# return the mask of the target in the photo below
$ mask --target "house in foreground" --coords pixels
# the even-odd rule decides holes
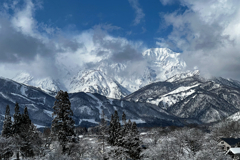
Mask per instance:
[[[219,146],[225,151],[227,151],[231,148],[235,148],[239,146],[240,148],[239,143],[240,145],[240,138],[221,138],[219,141],[218,146]]]

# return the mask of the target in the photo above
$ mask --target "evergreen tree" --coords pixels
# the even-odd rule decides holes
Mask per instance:
[[[2,131],[2,136],[8,138],[12,136],[12,123],[10,113],[10,108],[8,104],[6,107],[6,109],[5,118]]]
[[[107,133],[107,121],[105,119],[105,115],[103,110],[102,109],[100,124],[99,122],[99,127],[100,139],[102,139],[102,147],[103,155],[103,159],[106,159],[105,150],[105,141],[106,137],[105,136]]]
[[[121,138],[119,140],[119,145],[124,153],[120,153],[123,154],[124,154],[126,158],[127,157],[131,157],[129,155],[129,146],[131,137],[129,136],[131,136],[130,131],[130,127],[132,124],[130,120],[129,121],[124,124],[126,125],[123,125],[121,133]]]
[[[66,146],[66,145],[68,141],[68,137],[71,136],[75,135],[74,132],[74,122],[72,118],[73,114],[72,110],[71,109],[71,102],[70,104],[68,93],[61,90],[57,93],[56,100],[53,107],[54,111],[53,116],[55,116],[52,122],[51,131],[52,131],[52,135],[54,138],[56,134],[57,137],[56,137],[60,143],[62,147],[62,152],[65,153],[67,149]]]
[[[15,108],[15,112],[13,116],[14,120],[12,127],[13,133],[14,134],[19,134],[21,131],[21,127],[22,117],[19,110],[19,106],[17,102],[16,101]]]
[[[20,115],[19,106],[17,102],[15,108],[13,127],[14,139],[15,152],[16,150],[18,155],[19,154],[19,150],[23,156],[26,157],[31,157],[40,152],[41,151],[40,147],[41,148],[42,141],[40,137],[39,136],[39,130],[38,132],[36,128],[31,122],[28,112],[27,107],[25,107],[24,112],[25,113],[21,114]]]
[[[131,126],[129,141],[128,147],[129,151],[129,154],[131,158],[135,160],[136,159],[140,159],[141,148],[140,143],[139,133],[137,127],[136,122],[133,122]]]
[[[113,119],[113,115],[111,115],[110,126],[109,125],[109,129],[108,133],[109,131],[108,143],[111,145],[113,145],[115,140],[114,137],[115,139],[114,135],[116,135],[112,132],[114,132],[114,126]]]
[[[123,111],[122,118],[122,124],[125,125],[126,125],[126,116],[124,112]]]
[[[123,111],[122,118],[122,126],[123,124],[121,131],[121,136],[124,137],[126,133],[127,126],[126,117],[125,113]]]
[[[23,123],[28,125],[29,127],[31,123],[31,120],[30,120],[27,107],[24,108],[24,113],[22,115],[22,121]]]
[[[28,134],[31,124],[31,120],[30,120],[28,112],[27,107],[24,108],[24,113],[22,114],[21,121],[21,134],[25,136],[25,134]]]
[[[127,123],[126,124],[126,131],[124,132],[129,133],[131,132],[132,123],[130,119],[129,119]]]
[[[133,122],[131,126],[131,131],[133,135],[138,135],[139,133],[137,127],[136,122]]]
[[[107,120],[106,122],[104,111],[102,110],[100,123],[99,124],[99,131],[101,135],[105,135],[107,130]]]
[[[34,156],[33,145],[33,141],[37,141],[38,137],[34,136],[34,139],[32,139],[32,137],[35,131],[33,130],[32,129],[34,125],[32,124],[30,119],[29,116],[28,112],[27,107],[24,108],[24,112],[21,116],[21,132],[19,134],[20,138],[22,142],[21,143],[21,147],[20,149],[22,153],[25,153],[25,156],[28,157]]]
[[[119,120],[118,111],[117,113],[116,109],[114,115],[112,115],[109,128],[109,138],[108,140],[109,144],[114,146],[118,145],[118,142],[120,138],[121,134],[121,126]]]

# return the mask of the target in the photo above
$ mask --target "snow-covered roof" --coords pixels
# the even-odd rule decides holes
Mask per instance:
[[[240,154],[240,148],[230,148],[227,153],[232,152],[234,154]]]

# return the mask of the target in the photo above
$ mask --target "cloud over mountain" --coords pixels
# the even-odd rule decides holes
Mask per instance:
[[[112,30],[119,30],[122,28],[108,23],[106,23],[95,25],[86,30],[71,30],[71,32],[54,27],[37,21],[35,17],[35,12],[44,8],[42,5],[30,0],[25,0],[23,3],[15,2],[4,3],[0,13],[0,46],[1,50],[0,55],[0,72],[1,76],[12,78],[19,72],[26,71],[37,77],[43,77],[51,75],[53,77],[57,79],[62,74],[58,72],[58,68],[63,64],[68,68],[75,73],[79,71],[79,68],[86,67],[90,67],[100,60],[109,57],[113,62],[132,61],[136,61],[141,59],[141,53],[145,48],[142,42],[138,41],[134,42],[121,37],[115,37],[109,34]]]
[[[210,1],[206,0],[201,1],[179,0],[182,7],[188,9],[180,9],[171,13],[161,15],[167,25],[172,28],[172,32],[168,35],[167,39],[161,39],[159,45],[165,45],[171,44],[184,53],[182,55],[189,67],[198,66],[202,73],[208,76],[225,76],[239,79],[239,71],[240,67],[239,63],[240,55],[239,49],[240,39],[240,32],[239,28],[240,24],[239,17],[240,19],[240,11],[239,7],[240,2],[236,0],[225,1],[217,0]],[[166,5],[165,1],[161,1]]]

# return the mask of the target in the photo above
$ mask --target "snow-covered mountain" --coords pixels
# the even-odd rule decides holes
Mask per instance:
[[[184,61],[180,59],[180,53],[176,53],[166,48],[153,48],[147,50],[142,53],[142,64],[138,65],[139,69],[137,73],[130,73],[132,74],[126,76],[128,70],[132,70],[131,66],[132,68],[131,62],[129,63],[127,62],[123,64],[117,64],[109,62],[105,60],[104,59],[103,63],[99,62],[100,63],[99,68],[108,75],[110,75],[115,79],[123,86],[131,92],[133,92],[147,85],[156,81],[165,80],[175,75],[175,74],[184,72],[186,65]],[[109,74],[109,68],[111,68],[110,71],[111,73]]]
[[[126,96],[131,93],[128,90],[122,86],[115,80],[114,80],[106,75],[105,73],[98,70],[90,70],[83,72],[79,72],[77,76],[73,78],[70,84],[69,88],[69,92],[73,93],[74,92],[85,92],[96,93],[107,96],[108,97],[120,99]]]
[[[151,126],[155,125],[159,126],[176,125],[180,126],[192,123],[206,123],[221,120],[239,111],[240,107],[240,87],[232,87],[232,83],[221,84],[213,79],[211,80],[204,80],[197,74],[187,74],[177,75],[165,81],[153,83],[144,87],[122,99],[121,100],[108,98],[96,93],[90,93],[78,92],[69,94],[69,98],[71,102],[74,115],[74,119],[77,125],[84,126],[89,126],[96,125],[100,120],[100,114],[103,109],[109,121],[111,115],[116,109],[120,116],[124,110],[128,119],[135,121],[143,126]],[[10,105],[11,113],[12,115],[14,111],[15,102],[19,103],[21,112],[27,105],[29,111],[30,117],[34,123],[40,126],[50,126],[52,119],[52,108],[55,98],[39,88],[22,84],[8,79],[0,78],[0,105],[4,107],[0,107],[0,122],[1,124],[4,117],[6,104]],[[224,78],[224,82],[228,81]]]
[[[55,80],[50,77],[40,78],[35,78],[28,73],[24,72],[17,75],[17,76],[13,78],[13,80],[18,82],[21,83],[32,86],[38,87],[47,92],[50,94],[55,95],[60,89],[64,90],[66,88],[57,80]]]
[[[69,92],[76,92],[81,91],[94,93],[98,93],[108,97],[115,98],[121,98],[139,89],[144,86],[156,81],[165,80],[170,77],[178,73],[182,73],[186,65],[184,61],[179,58],[180,53],[176,53],[166,48],[153,48],[147,50],[142,53],[142,63],[136,68],[141,70],[137,72],[132,68],[132,62],[128,61],[123,63],[119,63],[113,62],[110,59],[106,58],[94,63],[94,67],[86,69],[78,68],[79,72],[75,75],[70,74],[72,69],[68,69],[67,67],[63,65],[64,71],[59,67],[61,71],[58,72],[68,74],[61,77],[61,82],[53,77],[40,78],[36,78],[29,74],[25,73],[20,74],[13,79],[14,80],[21,83],[38,87],[46,91],[53,92],[53,94],[60,89],[65,90]]]
[[[144,52],[143,53],[143,57],[147,60],[148,64],[148,66],[152,69],[157,73],[156,78],[156,80],[164,80],[180,72],[186,67],[186,63],[182,60],[179,58],[180,54],[181,53],[176,53],[166,48],[151,48],[153,49],[149,49]]]
[[[174,125],[178,125],[182,126],[186,122],[184,122],[179,118],[168,113],[155,105],[144,103],[136,103],[115,99],[111,99],[96,93],[94,94],[90,93],[78,92],[69,94],[69,98],[71,103],[71,108],[74,114],[73,120],[74,119],[76,125],[85,126],[90,126],[98,124],[100,120],[100,115],[103,109],[108,120],[112,119],[111,118],[111,113],[112,115],[116,109],[121,117],[123,110],[126,114],[127,118],[132,120],[139,124],[147,126],[159,125],[163,126]],[[23,112],[25,106],[28,107],[29,114],[32,121],[35,124],[39,127],[44,126],[50,126],[52,121],[53,106],[56,99],[42,90],[38,88],[32,86],[28,86],[14,81],[9,79],[0,78],[0,107],[0,126],[0,130],[1,130],[3,119],[4,121],[5,109],[6,105],[10,105],[10,112],[13,116],[14,112],[15,103],[18,102],[20,107],[20,111]]]
[[[221,77],[221,82],[217,79],[206,80],[202,78],[197,74],[185,74],[177,75],[165,81],[153,83],[144,87],[137,91],[124,98],[124,100],[132,101],[137,102],[149,103],[157,105],[163,109],[166,109],[167,112],[179,117],[184,118],[191,118],[206,123],[221,120],[239,111],[240,107],[240,87],[238,87],[239,82],[225,79]]]

